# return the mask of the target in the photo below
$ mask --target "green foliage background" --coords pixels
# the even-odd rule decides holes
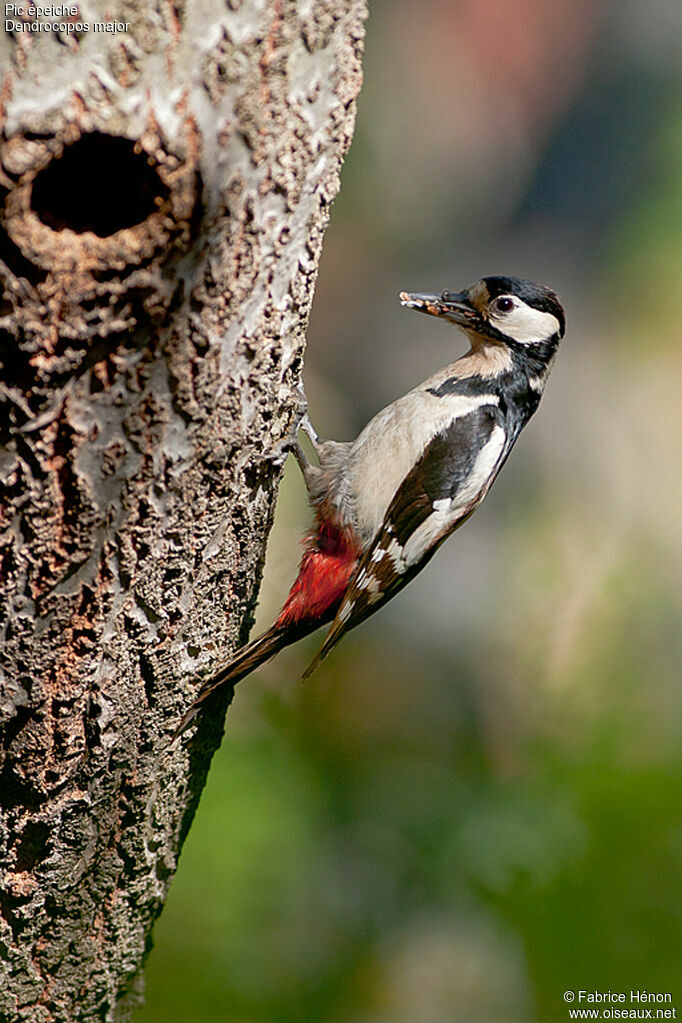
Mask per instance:
[[[297,681],[317,642],[302,643],[239,687],[220,750],[156,935],[147,971],[149,1000],[136,1023],[536,1023],[568,1020],[565,989],[667,992],[682,1013],[681,789],[682,423],[679,296],[682,290],[682,24],[675,3],[527,2],[401,2],[373,5],[357,133],[327,239],[312,324],[306,380],[313,417],[323,435],[350,438],[376,409],[464,350],[461,338],[442,325],[399,310],[396,291],[459,288],[485,273],[512,272],[553,284],[566,302],[569,331],[541,407],[485,505],[400,598],[351,636],[306,686]],[[303,488],[293,468],[282,486],[258,620],[265,628],[283,598],[297,565],[297,536],[307,519]]]

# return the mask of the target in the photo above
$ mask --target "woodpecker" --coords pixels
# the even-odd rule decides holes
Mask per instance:
[[[449,321],[467,333],[470,350],[376,414],[353,442],[320,441],[306,415],[301,425],[311,440],[319,465],[310,464],[297,439],[291,447],[301,469],[315,515],[314,527],[306,537],[299,572],[280,613],[271,628],[239,650],[233,659],[204,684],[174,734],[179,735],[194,718],[200,706],[219,686],[236,683],[288,645],[331,621],[327,637],[303,677],[308,677],[344,635],[387,602],[426,565],[443,541],[469,518],[487,494],[523,427],[536,411],[565,328],[565,314],[557,295],[549,288],[512,276],[487,276],[459,293],[444,291],[439,295],[399,293],[402,306]]]

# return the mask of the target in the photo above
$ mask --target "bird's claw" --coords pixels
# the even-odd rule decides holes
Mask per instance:
[[[289,453],[293,453],[298,459],[302,453],[298,437],[301,430],[306,434],[315,448],[319,443],[318,433],[313,426],[307,411],[308,404],[306,396],[302,387],[293,388],[293,393],[296,400],[293,421],[286,434],[277,441],[270,452],[264,456],[266,460],[278,465],[282,464]]]
[[[313,425],[307,412],[299,422],[297,431],[302,430],[307,436],[315,449],[319,444],[319,437]]]

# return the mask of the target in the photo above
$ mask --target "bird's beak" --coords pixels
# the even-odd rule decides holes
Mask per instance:
[[[440,295],[417,294],[401,292],[399,297],[403,306],[431,315],[444,318],[466,329],[474,327],[479,317],[478,310],[472,305],[466,292],[453,293],[445,291]]]

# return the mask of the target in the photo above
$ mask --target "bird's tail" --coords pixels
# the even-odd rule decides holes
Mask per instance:
[[[277,619],[271,628],[239,650],[234,658],[204,683],[195,699],[181,720],[172,738],[172,744],[195,718],[200,707],[211,694],[224,685],[235,684],[284,648],[314,631],[334,618],[356,564],[359,551],[358,543],[351,531],[343,528],[328,520],[320,520],[315,530],[308,535],[298,576]]]
[[[187,729],[196,716],[203,703],[217,690],[226,684],[234,685],[259,666],[264,663],[297,638],[291,635],[291,630],[279,627],[275,624],[270,629],[253,640],[240,649],[234,658],[204,683],[195,699],[183,716],[171,739],[172,744]]]

